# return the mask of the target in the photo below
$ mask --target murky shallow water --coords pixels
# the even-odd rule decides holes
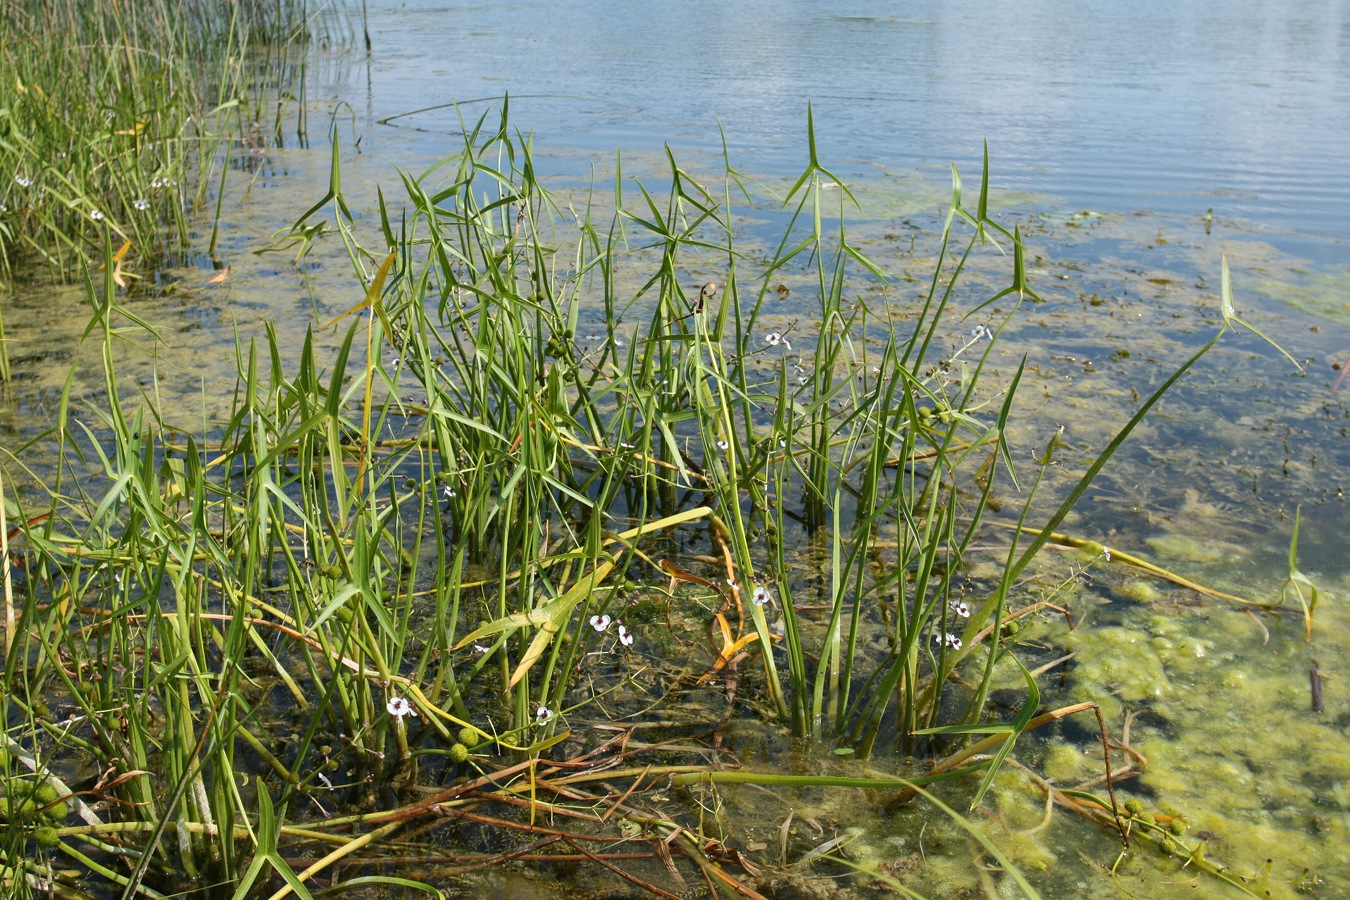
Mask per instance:
[[[1327,594],[1308,642],[1299,616],[1255,614],[1155,581],[1122,567],[1046,552],[1041,579],[1068,583],[1057,600],[1071,617],[1041,619],[1022,638],[1029,660],[1076,656],[1041,676],[1046,706],[1095,699],[1114,731],[1133,713],[1130,744],[1148,763],[1122,790],[1190,822],[1187,843],[1206,834],[1207,855],[1252,878],[1258,896],[1350,895],[1346,782],[1350,775],[1344,660],[1350,659],[1345,489],[1350,417],[1338,366],[1350,363],[1343,236],[1350,232],[1344,133],[1350,67],[1344,4],[1311,5],[1297,11],[1240,3],[1219,23],[1187,3],[1123,10],[1119,18],[1046,22],[1064,11],[1022,6],[1015,21],[951,5],[896,18],[866,2],[844,14],[784,15],[779,4],[692,5],[673,20],[663,6],[638,19],[606,4],[372,7],[373,59],[332,59],[318,66],[324,92],[357,108],[360,152],[344,152],[344,182],[361,217],[371,214],[375,183],[393,184],[395,164],[416,171],[445,152],[456,120],[442,104],[512,91],[515,121],[538,132],[541,155],[560,176],[607,164],[622,145],[627,174],[659,173],[661,141],[670,140],[694,172],[717,170],[716,120],[725,125],[734,163],[773,184],[804,160],[804,97],[813,96],[822,154],[863,200],[850,234],[878,261],[921,280],[931,271],[934,217],[949,191],[941,167],[955,159],[974,185],[980,140],[989,137],[1000,221],[1021,224],[1034,257],[1031,281],[1047,302],[1024,308],[1004,334],[1004,372],[1025,352],[1032,361],[1010,437],[1028,456],[1064,423],[1068,448],[1053,488],[1064,489],[1149,390],[1218,326],[1218,257],[1230,256],[1241,311],[1306,365],[1304,376],[1253,336],[1234,336],[1180,384],[1110,466],[1063,531],[1148,557],[1204,585],[1265,602],[1280,594],[1294,510],[1302,508],[1301,566]],[[289,149],[268,154],[247,198],[227,210],[220,253],[228,278],[209,268],[180,272],[174,291],[136,297],[136,311],[163,329],[157,363],[130,352],[122,375],[185,428],[210,432],[225,414],[234,380],[233,335],[254,336],[270,321],[287,347],[360,298],[334,241],[295,270],[288,253],[255,254],[325,190],[329,153]],[[941,818],[919,823],[879,798],[738,788],[725,792],[727,823],[748,842],[777,846],[779,825],[793,811],[797,853],[851,825],[864,829],[848,850],[857,861],[911,878],[916,889],[939,897],[976,890],[964,837]],[[1103,893],[1118,850],[1112,836],[1057,809],[1048,828],[1034,781],[1012,773],[990,807],[994,833],[1050,897]],[[0,411],[7,449],[47,426],[86,321],[82,293],[33,291],[4,299],[17,380]],[[1033,734],[1017,756],[1031,772],[1065,786],[1091,780],[1099,765],[1090,723]],[[817,747],[794,747],[774,730],[743,722],[727,739],[744,764],[795,770],[857,772]],[[1143,898],[1234,891],[1142,849],[1117,868],[1126,889]],[[1311,710],[1308,670],[1315,659],[1326,675],[1324,713]],[[101,390],[93,359],[76,374],[76,396]]]

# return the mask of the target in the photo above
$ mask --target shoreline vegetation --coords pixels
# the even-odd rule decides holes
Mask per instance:
[[[269,332],[237,341],[233,412],[211,432],[185,432],[119,384],[119,365],[168,338],[127,303],[130,271],[149,272],[214,243],[226,170],[257,141],[278,142],[289,105],[302,120],[303,68],[273,73],[288,43],[329,39],[303,5],[203,4],[172,20],[167,5],[14,6],[4,33],[17,92],[0,129],[0,166],[14,166],[0,238],[6,276],[85,280],[103,396],[63,396],[50,430],[0,459],[6,727],[0,755],[0,881],[12,897],[318,896],[334,888],[362,896],[441,896],[518,865],[602,891],[618,885],[653,896],[771,896],[849,881],[851,891],[939,897],[970,890],[1031,897],[1046,855],[1031,833],[991,827],[979,813],[1013,793],[1082,816],[1123,860],[1147,846],[1212,884],[1257,897],[1258,878],[1210,861],[1181,814],[1118,789],[1144,765],[1123,723],[1089,699],[1046,710],[1037,679],[1063,660],[1022,640],[1029,622],[1059,613],[1056,584],[1032,573],[1037,554],[1053,543],[1077,550],[1077,572],[1114,562],[1104,544],[1061,531],[1079,498],[1156,403],[1232,329],[1256,330],[1235,311],[1225,259],[1214,335],[1157,385],[1046,515],[1032,505],[1061,448],[1053,426],[1036,452],[1008,444],[1007,425],[1024,371],[990,364],[1005,324],[1038,301],[1020,236],[990,216],[988,155],[975,193],[955,171],[938,253],[919,302],[900,309],[898,280],[848,238],[852,194],[820,161],[808,106],[806,167],[778,203],[784,225],[772,245],[738,233],[737,215],[759,189],[725,157],[720,185],[698,180],[671,155],[659,187],[616,176],[584,205],[562,204],[536,177],[531,140],[512,129],[508,102],[464,126],[462,147],[357,218],[343,193],[336,131],[330,188],[278,242],[302,260],[317,242],[339,238],[365,298],[291,347]],[[1016,761],[1020,738],[1071,719],[1096,738],[1096,775],[1063,788]],[[733,784],[894,814],[892,843],[793,809],[749,826]],[[793,772],[741,765],[727,736],[749,730],[792,746]],[[58,96],[53,34],[81,53],[100,97]],[[1319,593],[1297,567],[1297,527],[1284,598],[1311,631]],[[962,277],[975,257],[1003,260],[1006,287],[974,298]],[[1143,572],[1207,590],[1142,559],[1116,557]],[[314,332],[341,334],[336,353],[315,350]],[[1021,512],[992,504],[1011,485]],[[13,491],[16,470],[41,489]]]
[[[258,3],[249,0],[135,3],[16,0],[0,15],[0,79],[8,99],[0,106],[0,212],[0,277],[10,281],[16,273],[40,272],[56,280],[78,280],[105,230],[125,250],[118,260],[128,271],[136,259],[152,272],[203,250],[197,228],[213,228],[205,253],[213,255],[221,178],[227,168],[244,166],[260,149],[307,142],[305,110],[295,99],[304,94],[304,55],[294,49],[346,40],[345,12],[325,6],[313,11],[304,2]]]

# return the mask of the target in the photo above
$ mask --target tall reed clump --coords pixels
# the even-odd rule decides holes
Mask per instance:
[[[40,506],[5,497],[7,747],[0,775],[10,801],[0,877],[21,894],[52,878],[81,895],[60,856],[131,896],[222,883],[245,898],[271,879],[300,894],[311,877],[343,862],[368,883],[406,884],[368,852],[406,824],[468,813],[491,798],[612,828],[611,814],[654,842],[653,857],[678,848],[716,878],[705,827],[626,802],[652,772],[689,782],[777,777],[711,771],[707,764],[620,767],[633,751],[610,741],[581,755],[605,771],[543,767],[574,717],[605,720],[632,709],[627,689],[671,651],[690,660],[666,698],[711,682],[805,735],[860,754],[922,751],[921,735],[991,732],[1003,739],[994,764],[949,762],[922,779],[820,781],[842,787],[908,787],[994,768],[1038,710],[1039,691],[1002,638],[1014,604],[1016,579],[1121,441],[1212,340],[1150,397],[1027,546],[1008,546],[1002,579],[979,604],[960,594],[995,482],[1015,477],[1004,433],[1021,370],[990,386],[984,373],[1003,320],[1029,297],[1021,241],[988,215],[988,170],[972,207],[956,174],[935,268],[919,303],[903,305],[885,267],[850,242],[842,214],[853,198],[819,162],[808,117],[809,165],[785,194],[782,236],[772,243],[736,234],[737,198],[747,182],[729,163],[715,191],[670,159],[662,191],[616,179],[611,205],[564,206],[537,181],[530,143],[511,133],[505,105],[499,122],[466,126],[463,150],[418,176],[402,174],[399,204],[381,195],[377,233],[358,234],[342,190],[336,141],[331,189],[295,226],[330,211],[364,285],[364,298],[328,324],[343,336],[336,353],[280,346],[274,334],[240,344],[233,413],[216,434],[181,437],[156,410],[120,398],[116,374],[128,329],[156,334],[121,302],[114,223],[96,222],[103,270],[90,284],[91,338],[102,345],[106,402],[87,405],[67,395],[49,435],[63,455]],[[974,254],[994,247],[1009,254],[1008,286],[991,297],[968,297],[961,276]],[[1024,674],[1028,700],[1011,722],[990,721],[984,702],[999,667]],[[784,277],[809,299],[790,322],[774,304]],[[636,779],[623,795],[587,794],[596,777]],[[974,329],[954,317],[987,309]]]
[[[0,10],[0,78],[4,99],[0,104],[0,276],[44,268],[60,280],[77,279],[86,261],[99,255],[99,236],[106,227],[117,237],[119,272],[153,269],[189,250],[189,231],[198,225],[198,213],[212,213],[211,195],[219,186],[218,172],[235,159],[279,140],[283,102],[271,114],[263,111],[294,88],[294,83],[276,85],[266,71],[285,55],[286,45],[329,31],[333,14],[311,17],[303,0],[278,3],[145,2],[15,0]],[[130,265],[143,258],[149,266]]]

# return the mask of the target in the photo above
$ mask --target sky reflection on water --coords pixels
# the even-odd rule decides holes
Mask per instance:
[[[1151,2],[1103,6],[1032,2],[1002,7],[973,2],[803,4],[787,2],[644,4],[640,8],[614,0],[484,4],[415,1],[370,7],[374,48],[364,109],[375,146],[380,139],[378,120],[427,107],[508,93],[524,98],[519,126],[536,130],[542,147],[573,146],[600,152],[657,150],[667,140],[678,150],[720,150],[719,122],[739,165],[769,174],[795,171],[802,161],[806,100],[813,100],[821,152],[845,174],[886,166],[943,172],[950,160],[969,172],[977,171],[982,141],[989,139],[998,188],[1048,194],[1061,207],[1199,215],[1207,210],[1276,232],[1297,232],[1305,255],[1330,259],[1342,248],[1317,245],[1350,233],[1350,4]],[[396,120],[399,126],[452,132],[454,113],[432,111]]]

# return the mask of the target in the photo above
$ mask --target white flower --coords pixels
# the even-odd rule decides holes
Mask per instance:
[[[597,632],[604,632],[610,625],[613,619],[608,615],[597,615],[590,617],[589,622],[592,628]]]
[[[456,492],[451,485],[446,484],[443,490],[443,494],[446,499],[454,498],[456,496]]]
[[[952,612],[962,618],[968,618],[971,614],[968,606],[964,601],[958,600],[952,600],[949,605]]]
[[[152,180],[151,187],[155,189],[160,189],[170,187],[174,184],[172,181],[166,177],[162,178],[156,178]]]
[[[960,650],[962,646],[962,641],[960,635],[954,632],[947,632],[943,634],[934,633],[933,638],[934,642],[940,644],[944,644],[954,650]]]
[[[769,594],[767,589],[762,585],[756,585],[752,595],[752,602],[757,606],[763,606],[769,599]]]
[[[139,211],[144,211],[148,210],[150,205],[148,200],[143,198],[137,198],[133,203],[134,208]]]
[[[717,446],[720,450],[725,451],[729,449],[729,445],[728,441],[724,440],[717,440]]]
[[[19,175],[14,175],[14,181],[24,188],[30,187],[33,183],[33,180]]]
[[[104,219],[104,214],[100,210],[96,209],[92,209],[89,214],[91,219],[98,221]]]
[[[418,715],[416,711],[407,699],[396,696],[391,696],[387,702],[386,709],[390,715],[400,719],[410,715],[414,717]]]
[[[536,712],[536,725],[542,725],[549,721],[554,715],[553,711],[549,710],[546,706],[540,705]]]
[[[777,331],[766,334],[764,341],[771,346],[777,346],[781,345],[789,349],[791,348],[790,342],[785,335]]]
[[[635,635],[624,626],[620,624],[617,630],[620,643],[625,647],[630,646],[634,643]]]
[[[992,331],[983,324],[978,324],[971,330],[970,335],[972,341],[978,341],[982,339],[987,339],[992,340],[993,336]]]

